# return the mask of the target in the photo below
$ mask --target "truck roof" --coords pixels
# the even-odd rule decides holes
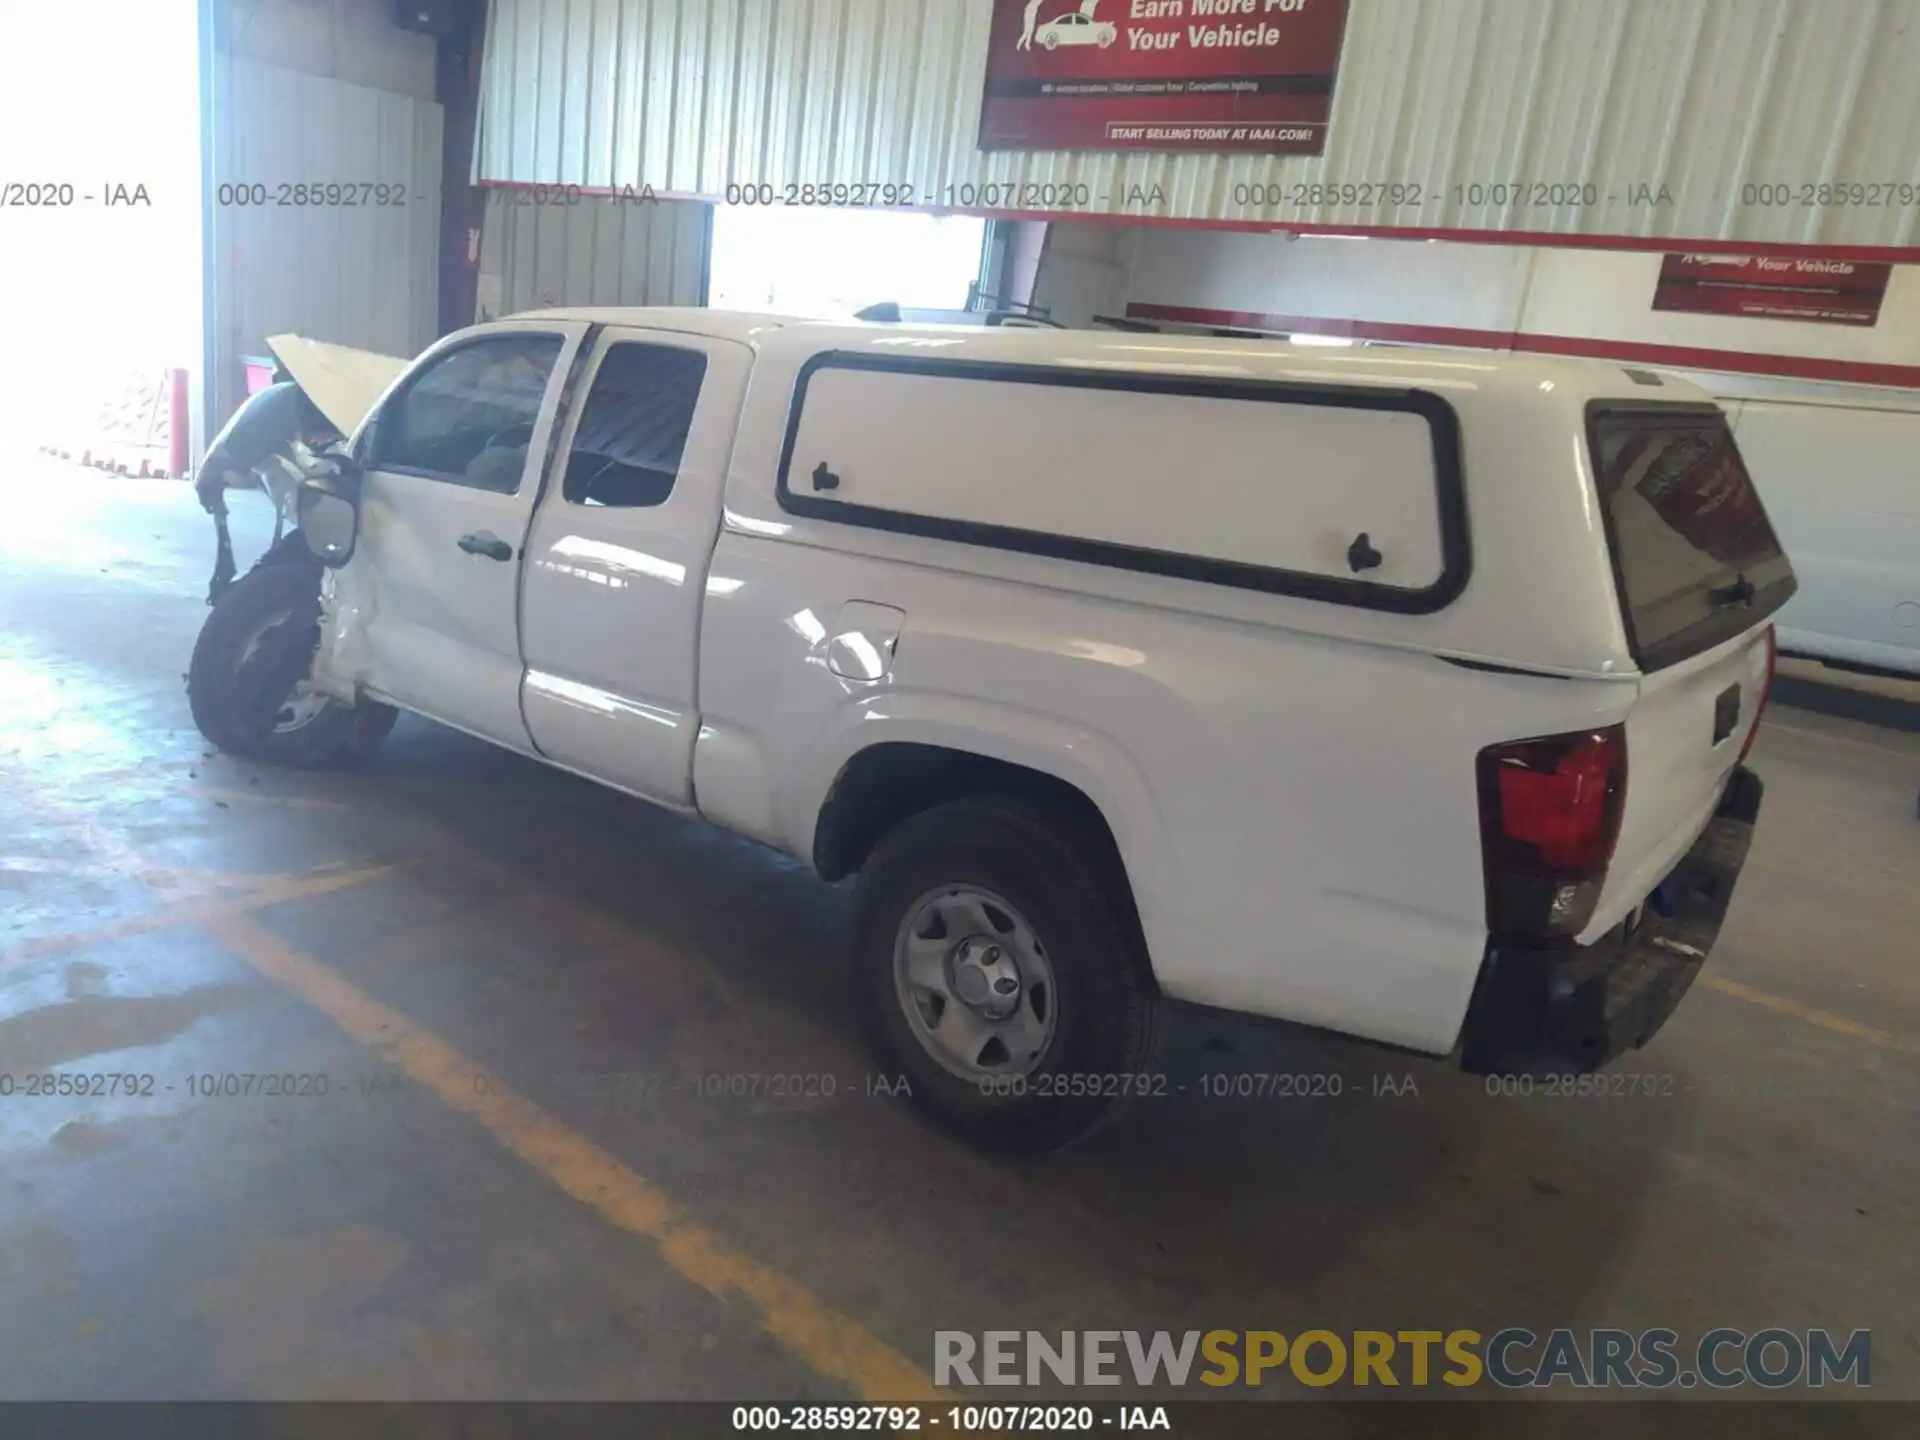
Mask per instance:
[[[1291,344],[1285,340],[1096,330],[816,320],[775,314],[686,307],[569,307],[530,312],[503,318],[560,320],[658,329],[729,339],[787,358],[830,350],[946,357],[988,362],[1093,366],[1108,370],[1325,384],[1509,392],[1564,389],[1579,395],[1634,395],[1657,401],[1712,401],[1709,393],[1680,378],[1596,361],[1499,352],[1389,346],[1346,349]]]
[[[772,331],[807,322],[800,318],[767,313],[683,307],[563,307],[521,312],[499,318],[506,320],[553,320],[617,326],[634,326],[727,339],[748,343]]]

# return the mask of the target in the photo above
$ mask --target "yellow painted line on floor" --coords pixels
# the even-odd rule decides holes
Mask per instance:
[[[1718,975],[1701,976],[1700,983],[1709,989],[1802,1021],[1840,1036],[1899,1053],[1920,1056],[1920,1044],[1819,1008]]]
[[[209,896],[179,901],[162,909],[91,929],[37,937],[0,948],[0,967],[114,941],[183,926],[204,924],[227,917],[246,915],[261,908],[291,900],[335,892],[376,880],[403,867],[398,863],[332,872],[307,878],[284,876],[253,877],[239,892],[230,896]]]
[[[1847,736],[1783,724],[1769,719],[1763,728],[1766,734],[1784,733],[1846,748],[1869,752],[1909,761],[1920,757],[1920,751],[1899,749],[1893,746],[1855,739]]]
[[[81,879],[115,879],[128,878],[129,874],[123,867],[94,860],[77,860],[36,856],[0,856],[0,872],[24,874],[52,875]],[[161,884],[185,884],[195,880],[197,872],[144,869],[130,878]],[[205,884],[215,884],[218,877],[200,877]]]
[[[127,785],[141,781],[166,788],[164,794],[154,793],[140,798],[149,799],[181,797],[231,803],[236,801],[322,810],[335,810],[351,808],[348,802],[324,797],[277,794],[250,787],[241,788],[207,784],[196,778],[196,769],[205,762],[181,759],[103,771],[75,773],[62,781],[63,787],[69,789]]]
[[[114,868],[92,862],[72,861],[39,857],[0,857],[0,871],[11,873],[50,874],[73,876],[112,876],[118,873]]]
[[[222,915],[204,927],[260,973],[322,1012],[355,1039],[385,1051],[413,1079],[452,1109],[476,1121],[507,1149],[611,1224],[653,1242],[671,1269],[722,1300],[738,1295],[754,1307],[765,1330],[787,1351],[821,1375],[844,1383],[863,1400],[875,1403],[935,1403],[944,1397],[914,1363],[801,1285],[741,1251],[694,1220],[652,1184],[538,1106],[484,1076],[483,1069],[436,1036],[366,994],[329,968],[293,949],[271,931],[246,915]]]
[[[194,786],[181,790],[180,794],[189,798],[229,804],[236,802],[300,809],[327,810],[344,810],[350,808],[347,802],[319,797],[282,795],[251,789],[240,790]]]
[[[68,770],[60,783],[68,787],[112,785],[138,779],[165,778],[165,768],[185,768],[194,763],[189,759],[183,757],[172,761],[156,759],[136,765],[96,771]]]
[[[486,1072],[439,1038],[368,995],[319,962],[301,954],[251,917],[252,910],[275,900],[344,887],[351,876],[373,873],[350,871],[287,883],[279,892],[257,892],[227,902],[183,901],[158,914],[108,928],[115,933],[138,933],[167,924],[196,923],[259,973],[325,1014],[350,1036],[389,1055],[413,1080],[489,1131],[504,1147],[614,1226],[653,1242],[670,1268],[722,1300],[739,1295],[758,1311],[762,1328],[792,1355],[820,1375],[839,1381],[871,1403],[938,1403],[944,1396],[912,1361],[798,1283],[746,1254],[695,1221],[653,1185],[543,1109],[494,1082],[475,1084]],[[42,792],[47,811],[93,848],[130,873],[153,873],[127,835],[72,803]]]
[[[181,900],[255,885],[264,882],[290,880],[292,876],[271,874],[238,874],[120,864],[96,860],[0,856],[0,874],[48,875],[80,880],[132,880]]]

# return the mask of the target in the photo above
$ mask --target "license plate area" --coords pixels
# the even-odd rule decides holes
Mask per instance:
[[[1741,686],[1735,683],[1719,694],[1715,702],[1712,743],[1716,747],[1732,735],[1737,725],[1741,707]]]

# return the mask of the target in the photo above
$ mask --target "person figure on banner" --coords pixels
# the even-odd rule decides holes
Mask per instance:
[[[1096,19],[1096,13],[1100,0],[1081,0],[1080,13],[1089,23]]]
[[[1037,20],[1037,16],[1042,0],[1028,0],[1024,10],[1024,27],[1022,35],[1017,43],[1016,48],[1022,50],[1031,50]]]

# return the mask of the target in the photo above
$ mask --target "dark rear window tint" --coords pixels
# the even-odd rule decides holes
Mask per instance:
[[[640,343],[618,343],[602,359],[574,436],[563,492],[567,500],[584,505],[634,508],[658,506],[668,500],[677,478],[705,374],[707,357],[700,351]]]
[[[1593,412],[1591,444],[1624,615],[1636,658],[1644,669],[1658,669],[1709,649],[1761,623],[1793,594],[1795,580],[1721,412],[1696,407],[1655,409],[1601,407]]]

